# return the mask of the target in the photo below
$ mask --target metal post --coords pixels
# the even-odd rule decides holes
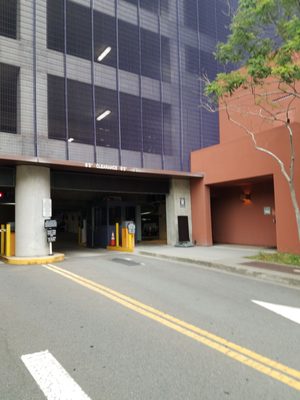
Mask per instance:
[[[3,255],[4,255],[5,245],[5,225],[3,224],[1,224],[1,252],[0,254]]]
[[[49,255],[52,256],[53,255],[52,250],[52,242],[49,242]]]
[[[11,255],[11,228],[10,224],[7,224],[6,227],[6,236],[5,247],[6,247],[5,251],[5,255],[8,257],[12,256]]]
[[[116,247],[119,247],[119,223],[116,223]]]

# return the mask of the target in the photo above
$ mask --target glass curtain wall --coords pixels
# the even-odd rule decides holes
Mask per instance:
[[[182,170],[189,171],[189,151],[218,143],[218,117],[204,112],[199,107],[202,90],[198,77],[204,71],[213,78],[218,69],[212,55],[217,40],[222,40],[226,34],[225,0],[40,0],[26,2],[27,12],[17,17],[19,5],[18,0],[0,0],[0,35],[20,43],[20,55],[23,41],[18,38],[18,20],[21,27],[20,31],[30,45],[32,53],[26,59],[32,59],[32,68],[22,66],[24,56],[20,56],[20,65],[10,66],[1,65],[0,73],[1,105],[1,130],[7,133],[22,133],[25,128],[27,141],[30,135],[35,146],[35,153],[40,156],[135,167]],[[31,102],[32,119],[28,114],[18,115],[21,101]],[[31,22],[33,30],[26,29]]]

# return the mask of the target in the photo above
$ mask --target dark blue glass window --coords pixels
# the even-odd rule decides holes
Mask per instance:
[[[68,136],[74,138],[76,142],[90,144],[94,143],[93,123],[92,102],[92,89],[91,85],[71,80],[67,80],[68,100],[67,106],[68,116]],[[66,137],[65,132],[66,127],[65,116],[65,97],[64,78],[48,75],[48,136],[51,138],[65,140]]]
[[[142,29],[141,30],[141,43],[142,75],[155,79],[160,79],[160,43],[159,36],[152,32]]]
[[[163,108],[163,154],[168,155],[172,155],[172,108],[170,104],[163,103]]]
[[[89,8],[76,4],[72,2],[68,1],[67,4],[67,53],[76,56],[86,59],[91,59],[92,51],[92,42],[91,19],[91,13]]]
[[[109,115],[99,121],[96,120],[96,140],[98,146],[118,148],[119,144],[118,127],[118,116],[117,99],[117,95],[115,91],[99,87],[96,87],[95,93],[96,101],[96,118],[106,112],[106,111],[110,111]]]
[[[199,17],[199,28],[200,32],[204,33],[211,36],[211,37],[216,38],[216,13],[215,0],[208,0],[206,1],[198,0],[199,4],[198,11],[199,9],[198,19]]]
[[[119,68],[134,73],[138,74],[140,69],[139,52],[139,36],[138,27],[123,21],[119,20],[118,24],[119,28]]]
[[[207,75],[210,80],[212,80],[216,77],[218,65],[213,54],[205,52],[206,51],[200,51],[200,60],[201,64],[200,73],[202,76],[203,74]]]
[[[83,143],[92,144],[94,143],[93,121],[92,104],[92,86],[88,84],[83,83],[72,80],[68,80],[68,119],[69,137],[73,137],[75,141]]]
[[[227,2],[223,0],[217,0],[217,5],[216,9],[217,15],[217,39],[224,42],[229,32],[230,17],[229,14],[230,11]],[[230,7],[235,7],[235,3],[236,2],[232,1],[230,3]]]
[[[169,0],[160,0],[160,9],[161,13],[167,13],[169,10]]]
[[[18,82],[19,68],[14,66],[9,65],[0,63],[0,131],[11,133],[17,133],[17,90]]]
[[[159,0],[140,0],[140,7],[151,12],[156,13],[158,12],[159,4]],[[167,12],[169,8],[169,0],[160,0],[160,4],[161,12]],[[127,2],[137,6],[138,4],[138,0],[124,0]]]
[[[121,114],[121,129],[122,145],[122,149],[138,151],[142,150],[141,149],[141,118],[140,99],[139,97],[123,93],[120,94]]]
[[[47,47],[53,50],[64,52],[64,4],[63,0],[48,0],[47,3]]]
[[[158,0],[140,0],[140,4],[141,8],[143,8],[154,13],[157,13],[158,11]]]
[[[97,59],[106,49],[111,49],[107,55],[99,62],[111,66],[116,67],[116,57],[117,53],[116,48],[116,22],[115,18],[96,11],[94,13],[94,46],[95,62]]]
[[[65,140],[66,136],[65,103],[65,93],[64,78],[48,75],[48,136],[53,139],[58,139]]]
[[[0,35],[15,39],[16,39],[17,35],[17,0],[0,0]]]
[[[190,73],[199,75],[199,50],[196,48],[186,45],[185,48],[185,61],[186,71]]]
[[[125,0],[125,1],[134,5],[137,5],[138,4],[138,0]]]
[[[198,29],[197,12],[197,1],[199,0],[184,0],[184,22],[185,26],[195,31],[199,30]],[[208,0],[211,1],[213,0]]]
[[[144,152],[152,153],[161,154],[162,150],[162,121],[161,104],[155,101],[147,99],[143,99],[142,103],[143,111],[143,148]]]
[[[166,82],[171,82],[171,70],[170,51],[170,39],[164,36],[161,36],[162,56],[162,80]]]

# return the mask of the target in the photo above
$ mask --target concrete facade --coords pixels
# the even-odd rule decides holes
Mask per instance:
[[[21,165],[16,167],[16,184],[15,195],[16,199],[15,214],[16,244],[16,257],[27,257],[44,256],[49,254],[49,246],[47,242],[46,233],[44,226],[44,220],[47,219],[43,214],[43,199],[50,199],[50,169],[43,167]]]
[[[190,181],[182,179],[172,179],[170,186],[170,193],[166,197],[166,208],[167,230],[167,243],[171,245],[175,245],[178,241],[178,216],[187,216],[188,218],[189,231],[190,241],[192,237],[192,221],[191,208],[190,185]]]
[[[217,41],[223,39],[226,33],[225,0],[198,0],[192,4],[189,0],[172,0],[156,2],[156,10],[139,1],[113,0],[16,0],[16,35],[9,36],[0,30],[0,73],[2,65],[17,69],[17,94],[13,100],[17,103],[17,128],[15,132],[5,129],[5,124],[0,124],[0,167],[16,168],[16,184],[9,187],[15,192],[16,256],[42,256],[49,253],[41,210],[43,199],[52,196],[50,178],[54,170],[98,174],[98,179],[108,171],[113,179],[144,176],[150,180],[152,176],[159,181],[162,176],[170,181],[170,192],[166,197],[166,211],[162,200],[157,216],[159,223],[159,239],[176,245],[178,239],[178,227],[177,216],[188,216],[190,239],[192,235],[190,188],[190,151],[217,143],[219,138],[217,117],[203,114],[198,105],[202,90],[198,79],[200,72],[207,70],[211,76],[217,72],[217,64],[212,55]],[[92,122],[91,139],[88,143],[85,133],[79,132],[79,140],[67,141],[74,136],[69,127],[72,118],[75,126],[80,123],[82,93],[78,90],[77,97],[67,92],[73,82],[80,88],[89,86],[91,108],[87,111]],[[124,24],[130,33],[134,31],[138,44],[134,71],[130,71],[131,65],[120,67],[121,51],[118,39],[114,43],[112,38]],[[95,92],[108,91],[115,100],[115,111],[110,113],[118,122],[107,127],[107,144],[101,141],[104,128],[95,120],[98,112]],[[59,119],[58,114],[51,117],[50,104],[49,76],[63,83],[63,115],[65,125],[50,129],[51,122]],[[121,118],[122,112],[122,96],[127,98],[134,97],[139,107],[131,107],[131,119],[140,121],[134,128],[123,129]],[[94,56],[96,39],[103,46],[111,45],[118,59],[115,63],[98,62]],[[111,37],[105,38],[105,26],[96,38],[92,23],[84,30],[84,21],[94,21],[100,14],[104,21],[113,20],[113,31]],[[70,50],[68,41],[73,41],[68,27],[75,23],[66,18],[76,14],[75,22],[80,20],[75,33],[79,31],[78,47]],[[50,30],[64,32],[56,37],[58,43],[63,38],[63,47],[54,48],[49,43]],[[136,207],[136,220],[141,241],[142,224],[139,205]],[[126,127],[130,106],[128,99],[129,106],[123,104]],[[145,71],[145,64],[157,72],[156,77]],[[150,188],[145,192],[145,196],[154,196],[158,193]],[[91,57],[83,57],[84,50],[88,46],[91,50]],[[70,98],[79,106],[72,109],[68,102]],[[113,134],[118,138],[113,145],[108,141]],[[58,13],[50,20],[51,10]],[[67,13],[68,7],[72,7],[73,13]],[[150,62],[142,64],[143,57]],[[82,39],[86,33],[88,42]],[[157,57],[153,57],[155,45]],[[90,197],[88,201],[92,204],[94,200]],[[3,83],[0,76],[0,90]],[[147,108],[144,104],[153,104]]]

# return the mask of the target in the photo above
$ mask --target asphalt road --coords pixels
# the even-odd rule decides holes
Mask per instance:
[[[255,304],[252,300],[261,301],[300,308],[300,291],[290,288],[194,266],[137,256],[110,253],[99,256],[71,257],[56,266],[0,266],[0,400],[68,399],[117,400],[221,399],[242,400],[252,399],[277,400],[300,399],[300,325]],[[56,381],[51,383],[51,395],[45,397],[36,379],[20,357],[46,351],[51,354],[86,394],[86,397],[66,396],[56,391]],[[46,380],[52,375],[46,367]],[[42,368],[38,366],[38,374],[42,375]]]

